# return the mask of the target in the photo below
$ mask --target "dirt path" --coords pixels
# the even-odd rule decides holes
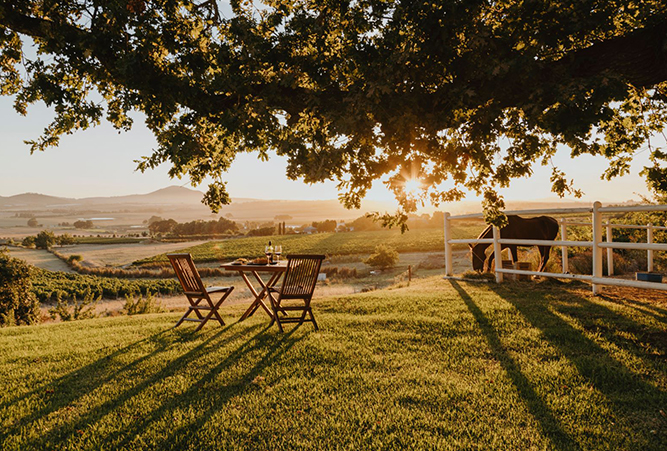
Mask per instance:
[[[70,273],[74,272],[68,265],[46,250],[36,249],[27,249],[12,247],[8,247],[9,253],[13,257],[21,259],[34,266],[51,271],[60,271]]]

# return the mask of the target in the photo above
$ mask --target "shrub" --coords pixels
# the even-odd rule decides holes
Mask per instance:
[[[68,257],[66,261],[69,265],[71,265],[75,262],[81,262],[83,259],[82,255],[74,254]]]
[[[326,274],[328,279],[332,279],[334,278],[342,280],[360,277],[356,268],[340,267],[332,266],[322,267],[321,272]]]
[[[40,314],[39,305],[36,297],[33,292],[31,277],[31,267],[22,260],[10,257],[8,253],[4,250],[0,252],[0,325],[27,324],[32,324],[37,322]]]
[[[78,301],[76,296],[74,294],[71,306],[66,299],[63,301],[60,295],[58,295],[57,302],[53,308],[49,309],[49,313],[52,319],[55,319],[59,316],[62,321],[80,320],[81,319],[93,318],[97,316],[94,312],[94,307],[101,298],[101,296],[95,298],[90,289],[82,296],[82,301]]]
[[[22,246],[27,248],[31,248],[35,247],[35,236],[28,236],[24,238],[21,243]]]
[[[391,248],[383,244],[379,244],[375,249],[375,252],[371,255],[370,255],[368,259],[364,260],[364,263],[372,267],[380,269],[386,269],[394,267],[399,259],[399,255],[397,251],[393,248]]]
[[[49,231],[50,230],[46,230],[41,232],[36,236],[35,241],[35,247],[38,249],[48,249],[57,243],[57,239],[53,232]]]
[[[158,313],[163,311],[161,304],[157,301],[152,293],[148,292],[145,297],[140,296],[135,300],[133,293],[125,296],[126,301],[124,307],[124,309],[128,315],[154,313]]]
[[[56,241],[58,245],[62,246],[67,245],[71,245],[75,244],[75,240],[73,236],[69,234],[65,233],[57,237]]]

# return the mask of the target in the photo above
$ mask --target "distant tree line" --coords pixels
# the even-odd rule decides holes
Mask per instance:
[[[270,226],[261,227],[249,230],[246,234],[248,236],[270,236],[276,234],[276,227],[272,225]]]
[[[147,221],[149,230],[152,235],[175,236],[183,237],[192,236],[228,235],[241,233],[241,228],[237,222],[230,220],[225,217],[210,221],[198,220],[184,223],[180,223],[172,219],[164,219],[160,217],[154,216]],[[284,222],[266,222],[262,223],[246,221],[243,225],[247,236],[260,236],[283,235],[301,232],[308,227],[312,226],[320,233],[333,232],[382,230],[382,225],[367,216],[362,216],[344,225],[338,226],[338,221],[331,219],[320,221],[314,221],[310,225],[306,224],[296,229],[288,228]],[[435,212],[432,216],[425,214],[420,216],[412,215],[408,218],[408,226],[413,229],[437,227],[443,227],[443,213]],[[282,218],[289,215],[278,215]]]
[[[337,223],[335,220],[325,220],[318,222],[316,221],[312,223],[312,226],[317,229],[318,233],[330,232],[334,232],[336,231]]]
[[[239,230],[237,223],[221,216],[218,220],[211,220],[209,221],[199,220],[183,223],[179,223],[172,219],[162,219],[149,221],[148,227],[151,234],[157,234],[181,236],[204,235],[237,234]]]
[[[92,220],[78,220],[71,224],[67,222],[58,223],[58,226],[65,227],[72,225],[78,229],[90,229],[94,227],[94,224]],[[39,223],[36,217],[31,217],[27,222],[28,227],[42,227],[42,224]]]
[[[23,239],[21,245],[28,248],[48,249],[55,245],[58,245],[62,246],[75,244],[75,240],[73,236],[67,233],[56,236],[52,231],[46,230],[39,233],[35,236],[28,236]]]
[[[73,223],[74,227],[78,229],[89,229],[94,227],[93,221],[91,220],[78,220]]]
[[[407,222],[409,229],[431,228],[438,227],[443,227],[444,221],[444,213],[437,211],[431,215],[427,214],[417,215],[409,215]],[[362,216],[344,225],[347,230],[364,231],[381,230],[382,226],[380,222],[376,222],[372,217],[366,216]]]

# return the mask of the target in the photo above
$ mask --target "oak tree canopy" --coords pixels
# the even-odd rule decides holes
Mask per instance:
[[[231,1],[231,9],[213,0],[0,0],[0,93],[14,96],[16,111],[25,115],[30,104],[42,101],[55,110],[54,121],[29,145],[33,152],[57,145],[61,136],[108,121],[122,131],[132,127],[131,111],[141,111],[159,143],[139,164],[141,171],[169,163],[171,177],[188,177],[194,185],[212,176],[204,201],[215,211],[229,200],[223,177],[237,153],[253,151],[266,158],[270,149],[288,158],[287,176],[311,182],[337,180],[343,204],[356,208],[373,181],[384,177],[406,213],[412,211],[423,198],[437,203],[462,199],[464,188],[484,194],[487,218],[494,221],[503,205],[496,188],[507,186],[512,178],[528,175],[536,164],[549,164],[558,147],[566,147],[572,155],[593,154],[609,159],[607,178],[627,173],[634,152],[648,144],[653,165],[643,171],[652,190],[667,191],[666,151],[651,144],[650,137],[662,132],[667,116],[667,4],[657,0],[449,0],[445,1],[385,0],[295,0]],[[563,171],[553,166],[551,181],[556,194],[578,193]],[[405,181],[417,175],[423,182],[417,194],[404,189]]]

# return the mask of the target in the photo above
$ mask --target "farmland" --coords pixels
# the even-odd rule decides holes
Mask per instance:
[[[241,257],[254,257],[262,254],[265,244],[270,240],[275,244],[282,244],[284,254],[312,253],[325,254],[329,256],[340,255],[369,254],[381,243],[394,248],[400,253],[413,252],[441,252],[444,246],[443,228],[431,228],[411,230],[403,234],[398,230],[391,230],[333,233],[324,233],[309,235],[292,235],[260,237],[247,237],[208,242],[195,246],[182,248],[180,252],[189,252],[197,262],[209,262],[230,260]],[[470,222],[458,224],[452,230],[454,238],[475,237],[483,228],[481,222]],[[141,266],[162,265],[169,264],[165,254],[160,254],[153,257],[138,260],[133,264]]]
[[[91,276],[60,272],[54,272],[37,268],[33,268],[32,280],[33,290],[40,302],[47,302],[54,301],[58,298],[69,299],[76,297],[81,300],[88,292],[95,298],[100,297],[112,299],[129,295],[145,295],[149,292],[155,294],[171,294],[180,291],[180,286],[176,280],[172,279],[163,280],[145,279],[122,279],[106,277]]]

